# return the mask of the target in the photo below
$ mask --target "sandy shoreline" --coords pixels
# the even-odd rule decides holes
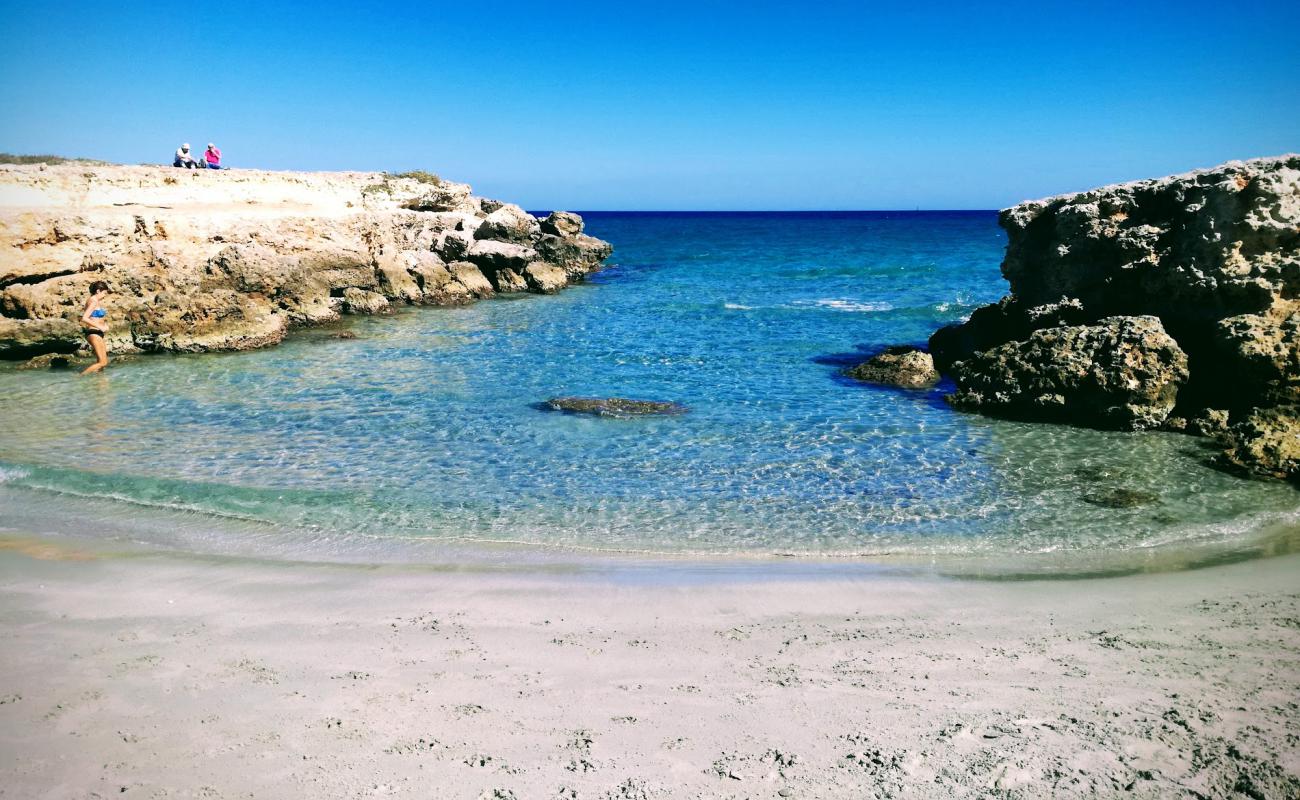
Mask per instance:
[[[1106,796],[1296,796],[1300,784],[1300,555],[1193,571],[1084,581],[985,582],[887,575],[818,580],[719,578],[639,584],[573,575],[426,572],[415,569],[260,565],[159,557],[56,559],[57,550],[0,553],[0,675],[0,797],[793,797]]]

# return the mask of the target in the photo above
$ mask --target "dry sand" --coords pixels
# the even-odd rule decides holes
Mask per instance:
[[[881,575],[809,578],[703,571],[544,574],[256,564],[157,557],[50,559],[56,550],[21,548],[0,551],[0,796],[19,798],[145,797],[264,798],[768,798],[1141,796],[1146,797],[1296,797],[1300,785],[1300,557],[1289,556],[1186,572],[1075,581],[989,582]]]

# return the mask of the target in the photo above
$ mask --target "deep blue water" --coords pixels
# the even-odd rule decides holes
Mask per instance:
[[[328,331],[303,331],[276,348],[250,353],[136,358],[95,377],[0,369],[0,526],[136,539],[152,545],[263,555],[399,558],[424,542],[497,542],[641,552],[890,556],[1138,554],[1208,546],[1226,551],[1254,547],[1268,524],[1295,521],[1299,495],[1287,485],[1241,480],[1207,467],[1204,443],[1172,433],[1121,434],[991,420],[950,411],[937,390],[912,392],[862,385],[839,377],[839,370],[887,344],[923,342],[933,330],[1006,293],[998,268],[1005,242],[992,212],[848,212],[840,213],[588,213],[588,231],[616,244],[610,268],[555,297],[519,296],[453,309],[411,309],[393,316],[350,319],[356,340],[338,340]],[[536,404],[554,395],[622,396],[677,401],[691,408],[683,417],[627,420],[577,417],[541,410]],[[1080,499],[1092,489],[1114,486],[1155,492],[1161,501],[1135,509],[1103,509]]]

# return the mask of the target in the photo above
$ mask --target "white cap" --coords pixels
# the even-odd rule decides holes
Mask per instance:
[[[208,148],[214,148],[216,144],[209,142],[207,145]]]
[[[190,144],[188,143],[183,143],[181,146],[182,149],[188,149],[190,148]]]

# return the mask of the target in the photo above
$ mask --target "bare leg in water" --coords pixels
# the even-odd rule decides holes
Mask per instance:
[[[84,375],[100,371],[109,363],[105,341],[101,334],[91,333],[86,336],[96,357],[96,362],[86,368],[81,374]]]

